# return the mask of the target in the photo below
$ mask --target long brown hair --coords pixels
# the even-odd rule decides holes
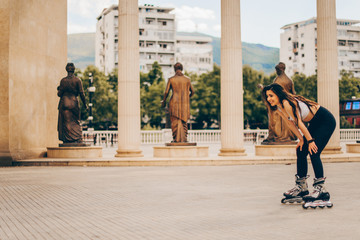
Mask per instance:
[[[270,90],[274,92],[278,97],[281,105],[284,109],[283,102],[283,100],[287,100],[291,106],[292,107],[293,115],[295,116],[296,122],[298,124],[298,120],[296,112],[296,108],[298,108],[301,115],[301,110],[297,101],[295,100],[298,100],[305,103],[309,109],[312,114],[314,114],[312,110],[311,111],[311,106],[317,105],[317,103],[302,96],[298,95],[294,95],[290,93],[286,92],[282,86],[276,83],[273,83],[263,88],[262,93],[263,98],[265,102],[269,105],[272,110],[276,110],[278,108],[275,106],[271,106],[269,102],[267,100],[266,91]]]

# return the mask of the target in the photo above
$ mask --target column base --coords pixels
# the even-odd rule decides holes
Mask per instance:
[[[322,154],[342,154],[343,152],[341,151],[341,147],[325,147],[323,151],[322,150]]]
[[[247,154],[245,153],[245,149],[226,148],[221,148],[219,153],[218,156],[246,156]]]
[[[144,157],[143,153],[142,155],[142,150],[128,150],[120,149],[122,150],[117,150],[117,155],[116,153],[115,157]]]

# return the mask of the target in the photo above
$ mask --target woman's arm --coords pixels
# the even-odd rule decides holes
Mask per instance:
[[[296,108],[296,113],[298,121],[298,123],[296,126],[295,120],[293,121],[288,120],[286,121],[289,127],[299,139],[300,140],[302,140],[302,137],[300,133],[299,132],[299,128],[305,137],[308,142],[313,139],[312,138],[312,137],[301,118],[299,111]],[[292,107],[289,103],[289,102],[285,100],[284,103],[283,101],[285,111],[287,112],[292,119],[295,119],[292,109]],[[313,141],[308,144],[309,146],[309,151],[311,155],[313,151],[315,154],[317,151],[317,147],[314,141]],[[300,135],[300,137],[296,134],[299,133]],[[289,124],[289,122],[292,122],[292,124]]]
[[[285,121],[287,125],[290,129],[297,137],[299,140],[302,139],[302,135],[299,130],[297,126],[296,125],[294,120],[290,120],[289,117],[289,116],[286,116],[283,111],[277,111],[281,114],[280,115]],[[294,116],[289,115],[293,119],[295,119]],[[291,107],[290,104],[289,106]]]

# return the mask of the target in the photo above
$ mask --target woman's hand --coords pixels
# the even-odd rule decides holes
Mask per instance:
[[[296,149],[300,147],[300,151],[302,151],[302,149],[304,142],[303,138],[299,138],[299,142],[297,144]]]
[[[312,142],[308,144],[308,150],[311,156],[313,153],[316,154],[318,150],[318,148],[315,143],[316,142]]]

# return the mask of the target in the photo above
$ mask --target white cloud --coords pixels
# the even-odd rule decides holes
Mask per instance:
[[[68,27],[68,32],[69,34],[76,33],[95,32],[96,31],[95,26],[91,26],[75,24],[69,24]]]
[[[119,2],[116,0],[68,0],[68,11],[70,15],[76,15],[83,18],[93,18],[97,17],[101,13],[103,9],[112,5],[112,4],[116,4]]]
[[[69,15],[68,24],[68,33],[76,33],[91,32],[95,32],[96,28],[96,17],[100,15],[103,9],[109,7],[113,4],[117,4],[119,0],[68,0],[68,17]]]
[[[196,25],[194,21],[189,19],[185,19],[181,20],[177,20],[177,31],[194,32],[196,29]]]
[[[187,19],[215,19],[215,14],[213,10],[196,7],[184,6],[179,7],[181,8],[176,8],[174,12],[176,14],[176,18],[180,20]]]

